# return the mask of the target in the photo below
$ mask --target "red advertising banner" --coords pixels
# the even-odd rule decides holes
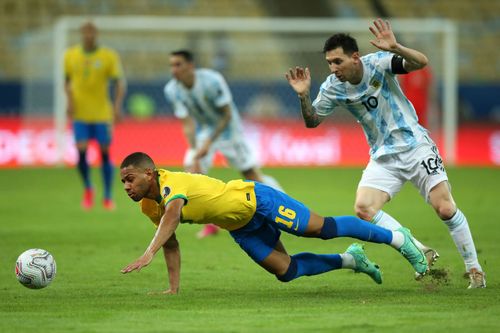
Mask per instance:
[[[292,119],[275,121],[245,121],[245,133],[263,166],[362,166],[368,162],[368,147],[360,126],[352,125],[339,125],[329,121],[314,129],[306,129],[301,120]],[[160,118],[146,121],[136,121],[128,120],[116,125],[114,129],[111,155],[115,163],[119,163],[123,157],[134,151],[143,151],[151,155],[159,165],[172,166],[181,166],[187,145],[183,133],[181,123],[175,118]],[[57,155],[54,130],[50,119],[25,121],[20,118],[0,118],[0,167],[39,166],[51,166],[57,164]],[[472,126],[461,126],[458,133],[457,156],[457,165],[476,165],[477,166],[500,165],[500,126]],[[64,164],[75,165],[77,157],[72,131],[69,126],[65,134],[63,157]],[[90,144],[88,158],[93,165],[99,163],[99,152],[96,144]],[[224,165],[224,160],[219,155],[216,159],[216,165]]]

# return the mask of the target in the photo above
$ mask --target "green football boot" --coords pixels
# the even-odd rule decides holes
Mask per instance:
[[[355,262],[355,266],[354,271],[357,273],[361,272],[366,274],[370,276],[377,284],[382,284],[382,278],[379,266],[369,260],[365,254],[363,245],[357,243],[353,243],[347,248],[346,252],[353,256]]]
[[[404,242],[402,246],[398,250],[410,263],[413,267],[418,275],[417,280],[425,275],[426,275],[429,270],[429,266],[426,257],[422,251],[417,247],[413,241],[413,238],[410,232],[407,228],[401,227],[395,231],[401,232],[404,236]]]

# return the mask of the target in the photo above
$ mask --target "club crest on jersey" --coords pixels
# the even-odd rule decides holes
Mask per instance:
[[[164,187],[163,190],[163,197],[165,198],[169,195],[171,191],[169,187]]]
[[[369,84],[369,85],[374,87],[375,88],[379,88],[381,85],[381,83],[377,80],[375,78],[371,80]]]

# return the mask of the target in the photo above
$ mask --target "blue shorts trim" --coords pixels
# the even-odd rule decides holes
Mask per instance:
[[[107,123],[89,123],[78,121],[73,121],[73,127],[75,142],[90,141],[88,140],[94,139],[102,146],[109,146],[111,142],[111,124]]]
[[[300,236],[303,235],[307,228],[310,216],[310,211],[305,205],[282,192],[260,183],[255,182],[255,190],[257,206],[255,214],[248,224],[241,228],[230,232],[231,235],[240,246],[252,259],[258,263],[262,262],[272,251],[275,247],[281,234],[280,230]]]

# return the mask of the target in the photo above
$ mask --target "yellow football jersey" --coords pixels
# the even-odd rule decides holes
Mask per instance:
[[[159,178],[161,202],[145,198],[141,200],[140,204],[142,212],[149,217],[154,224],[158,226],[169,201],[178,198],[184,199],[185,204],[182,210],[181,223],[189,223],[204,224],[211,223],[230,231],[238,229],[248,223],[256,212],[255,183],[241,180],[233,180],[226,183],[220,180],[203,175],[180,172],[173,172],[159,168]]]
[[[66,78],[70,79],[71,88],[74,106],[74,119],[86,122],[108,122],[112,120],[112,107],[109,95],[109,80],[118,79],[122,77],[122,72],[120,60],[118,54],[109,48],[101,47],[92,52],[85,52],[82,47],[79,45],[68,49],[65,54],[64,59],[64,69]]]

